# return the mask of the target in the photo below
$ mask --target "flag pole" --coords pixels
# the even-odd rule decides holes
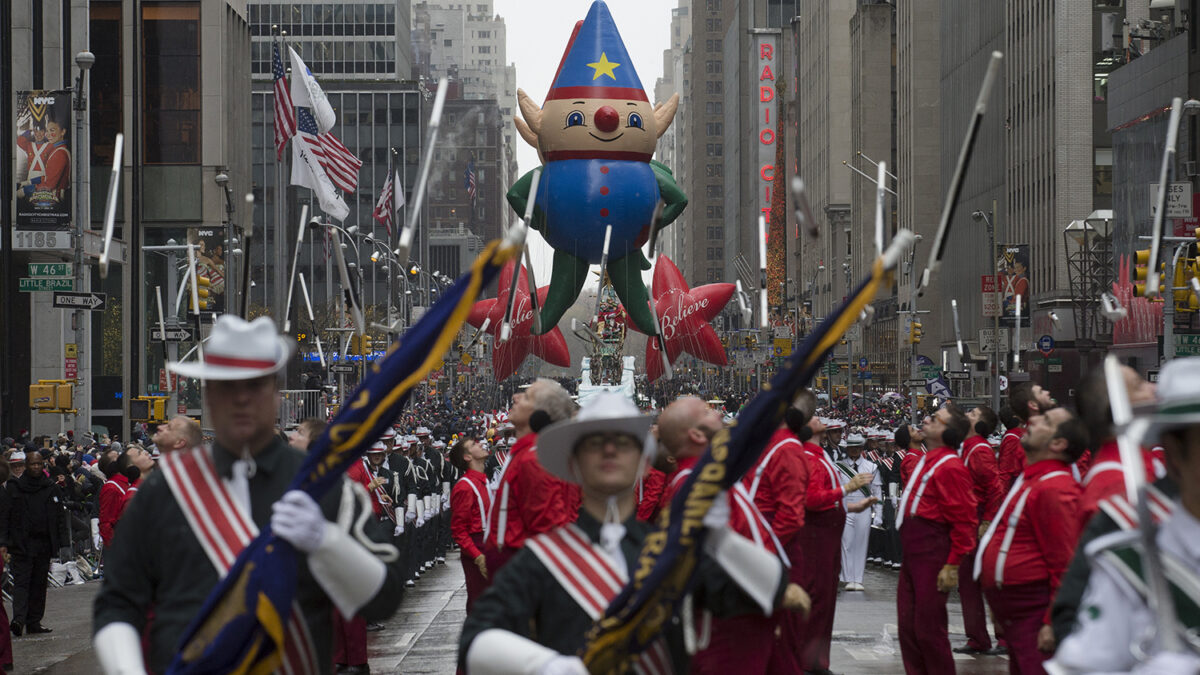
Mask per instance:
[[[299,224],[297,240],[294,253],[289,281],[287,298],[284,315],[283,332],[287,334],[290,330],[290,315],[295,283],[301,250],[303,244],[308,215],[308,204],[302,206]]]

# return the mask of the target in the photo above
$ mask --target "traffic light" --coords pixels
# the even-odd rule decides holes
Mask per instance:
[[[360,354],[365,357],[371,355],[373,352],[373,343],[371,335],[363,335],[360,342],[360,347],[361,349]]]
[[[75,412],[73,405],[73,383],[66,380],[39,380],[37,384],[29,384],[29,407],[41,413],[62,413]]]
[[[1193,312],[1200,308],[1200,302],[1190,287],[1190,280],[1194,275],[1193,264],[1197,258],[1180,256],[1177,260],[1173,276],[1173,298],[1175,305],[1175,311],[1183,313]],[[1194,251],[1188,251],[1194,256]]]
[[[195,278],[196,284],[196,294],[199,299],[199,309],[204,310],[208,308],[208,299],[210,295],[209,289],[211,285],[210,279],[206,276],[197,274]],[[192,293],[188,292],[188,310],[192,312],[196,311],[192,298]]]
[[[349,344],[348,353],[352,355],[361,355],[360,340],[360,335],[351,335]]]
[[[1149,269],[1150,249],[1142,249],[1135,251],[1133,260],[1134,264],[1133,271],[1133,281],[1135,289],[1135,296],[1145,296],[1146,292],[1146,287]],[[1159,296],[1166,290],[1161,281],[1164,277],[1160,277]],[[1160,264],[1160,272],[1165,274],[1165,263]]]
[[[138,396],[130,401],[130,418],[136,421],[154,422],[166,420],[165,406],[169,396],[149,396]]]
[[[923,328],[921,323],[917,321],[912,321],[910,325],[909,344],[920,344],[923,333]]]

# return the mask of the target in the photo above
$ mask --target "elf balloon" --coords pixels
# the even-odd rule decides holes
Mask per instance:
[[[499,284],[500,294],[499,298],[483,300],[475,303],[467,320],[474,327],[481,328],[486,319],[496,347],[493,354],[493,369],[497,381],[502,381],[515,372],[528,355],[532,354],[555,366],[569,367],[571,363],[568,347],[564,336],[556,326],[545,335],[531,335],[533,313],[524,265],[520,268],[512,319],[512,336],[502,344],[499,340],[499,334],[507,304],[514,264],[510,261],[501,270]],[[543,301],[548,291],[547,286],[538,289],[539,299]]]
[[[710,323],[721,311],[731,298],[735,289],[734,284],[718,283],[689,288],[685,279],[673,262],[666,255],[660,255],[656,262],[653,279],[653,290],[655,305],[666,346],[668,361],[672,364],[683,351],[699,359],[720,366],[728,364],[725,349]],[[664,370],[657,340],[649,339],[646,348],[646,365],[648,379],[652,382],[662,375]]]
[[[588,276],[589,265],[601,263],[606,226],[612,226],[607,270],[614,288],[638,329],[652,334],[653,322],[647,303],[648,295],[640,273],[650,267],[640,249],[647,239],[655,207],[660,199],[665,202],[660,227],[676,220],[688,202],[667,167],[651,159],[658,139],[672,123],[678,104],[678,95],[652,108],[605,2],[593,2],[585,20],[576,25],[544,105],[540,109],[524,91],[518,89],[518,101],[523,119],[514,120],[521,137],[537,149],[543,165],[531,223],[555,250],[549,292],[540,313],[542,331],[550,331],[578,296]],[[508,201],[518,214],[524,214],[529,195],[531,173],[522,177],[508,192]]]

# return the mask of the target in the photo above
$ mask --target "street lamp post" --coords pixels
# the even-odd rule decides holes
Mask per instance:
[[[97,58],[89,50],[76,53],[75,60],[79,70],[75,85],[74,99],[75,125],[75,193],[74,290],[80,292],[88,290],[85,286],[87,278],[83,263],[84,223],[90,216],[84,188],[89,165],[82,159],[86,153],[82,140],[87,112],[87,74]],[[86,343],[89,333],[85,327],[88,312],[77,308],[72,313],[72,324],[76,349],[76,373],[73,402],[77,410],[74,421],[75,438],[81,439],[91,425],[91,410],[90,345]]]
[[[972,213],[972,218],[977,222],[984,222],[987,230],[989,245],[988,255],[991,263],[995,292],[999,294],[999,272],[997,265],[995,228],[992,219],[994,215],[994,204],[993,211],[986,213],[981,210],[977,210]],[[993,318],[993,344],[994,348],[993,363],[994,373],[992,385],[992,408],[997,412],[1000,408],[1000,391],[999,382],[1002,361],[1000,353],[999,322],[999,312]]]

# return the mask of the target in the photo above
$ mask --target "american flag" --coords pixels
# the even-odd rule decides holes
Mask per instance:
[[[311,111],[305,107],[297,107],[298,132],[297,139],[305,144],[321,166],[335,186],[345,192],[353,192],[357,189],[358,173],[363,163],[356,157],[331,133],[319,133]]]
[[[297,124],[295,112],[280,54],[277,42],[273,46],[274,109],[274,138],[277,151],[277,160],[281,160],[283,151],[287,141],[297,132]]]
[[[393,175],[389,170],[389,174],[372,214],[375,220],[384,225],[388,234],[390,240],[392,234],[391,223],[395,209],[393,206]]]
[[[464,175],[464,186],[473,204],[476,198],[476,176],[473,158],[468,163]]]

